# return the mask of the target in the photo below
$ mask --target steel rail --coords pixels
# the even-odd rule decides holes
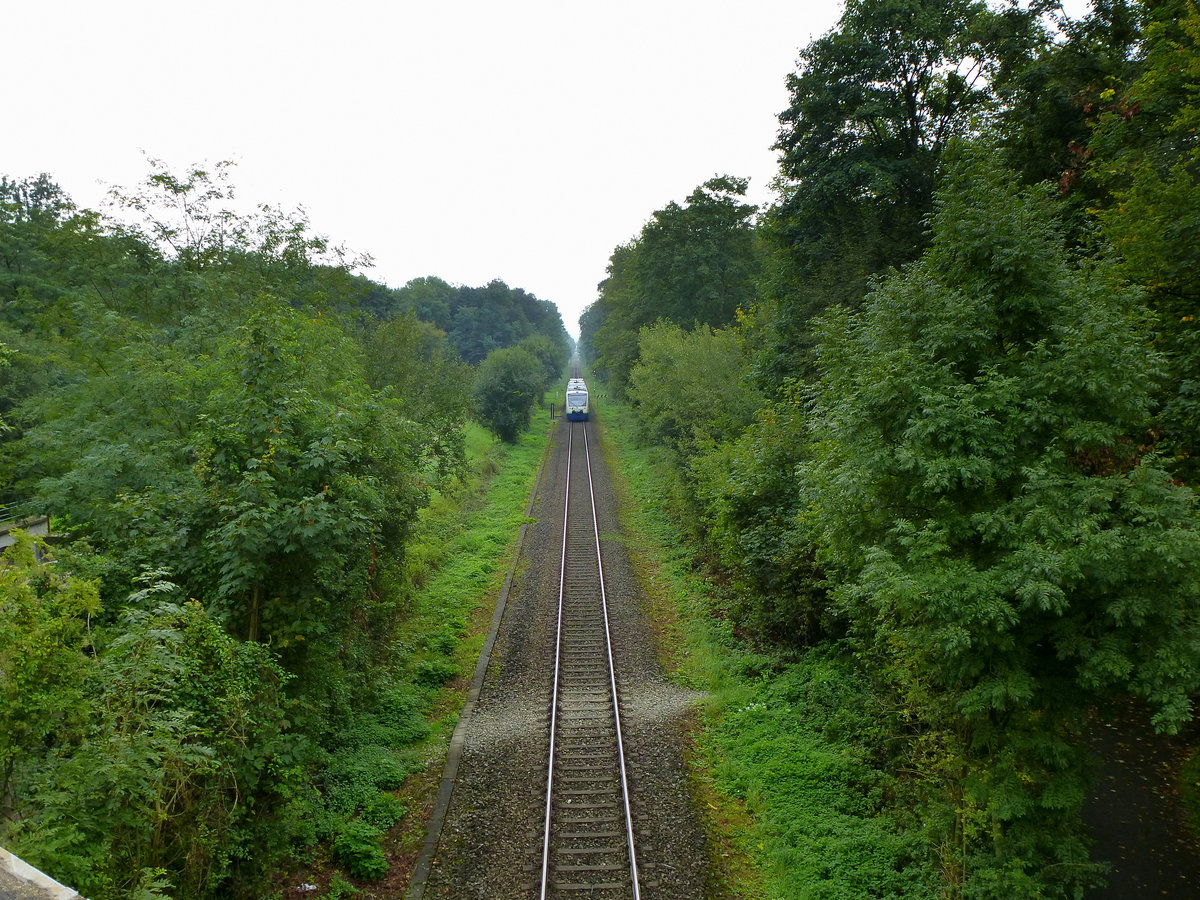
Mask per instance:
[[[561,647],[563,616],[563,603],[566,579],[567,541],[569,516],[571,469],[571,451],[573,447],[574,428],[568,428],[567,470],[564,494],[562,538],[553,672],[546,797],[544,821],[544,833],[540,896],[542,900],[546,900],[549,880],[551,824],[554,778],[555,748],[559,683],[561,663]]]
[[[561,695],[560,690],[564,663],[563,644],[567,578],[568,534],[570,519],[574,437],[575,427],[570,427],[569,431],[558,598],[551,700],[551,708],[540,891],[540,900],[547,900],[551,890],[551,862],[554,821],[555,769],[558,744],[558,709]],[[599,592],[605,654],[608,668],[608,689],[613,707],[612,724],[614,728],[618,782],[626,835],[625,850],[628,855],[633,900],[641,898],[630,801],[609,617],[589,445],[585,425],[583,433],[583,445],[592,533]],[[577,540],[574,546],[578,552],[580,546]],[[584,885],[572,885],[573,890]]]
[[[602,557],[590,458],[590,449],[585,428],[584,440],[592,518],[594,532],[602,610],[614,714],[621,789],[624,808],[631,873],[634,900],[640,900],[640,892],[627,773],[626,767],[611,637]]]

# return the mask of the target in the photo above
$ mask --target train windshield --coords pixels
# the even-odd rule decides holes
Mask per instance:
[[[572,391],[566,393],[566,401],[569,406],[582,406],[587,404],[587,392],[578,392]]]

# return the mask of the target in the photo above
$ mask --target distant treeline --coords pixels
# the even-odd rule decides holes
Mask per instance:
[[[1087,16],[1071,21],[1055,3],[987,3],[976,0],[849,0],[835,29],[803,48],[780,119],[778,197],[763,210],[745,203],[745,181],[721,176],[656,212],[635,238],[615,249],[599,297],[581,319],[581,347],[593,370],[633,404],[646,439],[671,450],[678,475],[674,498],[694,524],[699,554],[729,588],[730,613],[781,661],[832,650],[873,684],[880,733],[841,735],[848,745],[868,741],[879,767],[860,773],[858,816],[889,818],[901,841],[812,846],[780,842],[774,867],[781,896],[819,896],[822,876],[852,886],[845,896],[1076,897],[1098,878],[1079,820],[1089,771],[1081,737],[1090,714],[1104,718],[1111,702],[1136,697],[1160,730],[1177,731],[1193,721],[1192,695],[1200,686],[1200,538],[1194,493],[1200,413],[1200,13],[1186,0],[1096,0]]]
[[[353,875],[378,878],[387,870],[379,836],[405,812],[388,791],[426,763],[410,746],[429,732],[423,717],[430,696],[456,669],[448,662],[464,624],[448,614],[431,636],[399,639],[420,573],[405,562],[416,520],[434,493],[452,491],[465,466],[464,430],[473,414],[509,440],[566,365],[571,342],[553,305],[497,281],[480,288],[456,288],[432,278],[392,290],[356,273],[360,262],[312,231],[304,217],[265,207],[252,214],[233,213],[226,166],[174,173],[157,163],[142,187],[119,195],[112,215],[78,208],[49,177],[0,181],[0,481],[10,515],[49,514],[56,537],[50,549],[23,538],[0,565],[0,844],[93,898],[266,897],[279,867],[312,860],[321,841]]]

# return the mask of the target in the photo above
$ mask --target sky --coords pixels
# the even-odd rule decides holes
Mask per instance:
[[[577,335],[579,313],[592,301],[614,247],[635,237],[652,213],[719,173],[750,178],[751,201],[767,202],[776,166],[777,117],[787,104],[786,80],[803,46],[835,26],[841,0],[605,0],[599,4],[558,0],[337,0],[210,0],[204,4],[158,0],[27,0],[6,9],[4,59],[7,81],[0,146],[0,174],[19,179],[46,172],[82,207],[101,208],[110,186],[135,187],[151,172],[147,159],[162,159],[175,172],[232,159],[232,182],[242,203],[305,210],[315,231],[375,260],[363,274],[395,287],[429,274],[456,284],[481,285],[497,277],[558,305],[568,330]]]

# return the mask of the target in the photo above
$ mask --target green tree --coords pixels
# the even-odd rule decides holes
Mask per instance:
[[[175,521],[180,540],[170,556],[187,562],[179,571],[207,586],[204,594],[248,640],[307,641],[344,630],[374,541],[399,549],[405,530],[426,496],[414,477],[417,435],[401,421],[393,404],[372,399],[358,369],[350,341],[331,323],[306,318],[271,300],[240,331],[235,357],[205,401],[187,446],[194,459],[194,481],[186,494],[164,510],[161,496],[153,496],[155,507]],[[140,497],[127,500],[128,516],[144,516]]]
[[[623,391],[636,356],[639,330],[661,319],[689,328],[701,325],[718,328],[734,323],[738,310],[748,308],[757,302],[755,280],[760,262],[754,219],[757,209],[744,201],[748,181],[729,176],[716,176],[694,190],[683,205],[672,202],[654,214],[635,240],[614,250],[597,305],[603,308],[603,322],[588,334],[588,344],[614,389]]]
[[[685,469],[695,457],[718,442],[733,440],[752,420],[763,398],[748,384],[748,351],[739,333],[733,328],[714,331],[704,325],[687,332],[677,324],[663,322],[640,330],[639,357],[630,374],[629,397],[645,435],[654,444],[672,448]]]
[[[930,211],[940,160],[949,140],[969,130],[973,119],[994,106],[988,80],[997,73],[1001,46],[1013,43],[1012,31],[1034,26],[1027,16],[1021,26],[1010,19],[1021,15],[1015,7],[1000,15],[991,11],[983,0],[849,0],[835,29],[801,50],[799,71],[788,78],[790,103],[780,117],[780,199],[764,219],[774,253],[769,267],[768,292],[777,307],[775,321],[779,335],[770,377],[774,382],[806,369],[810,347],[809,319],[831,304],[858,306],[873,276],[915,259],[926,243],[925,220]]]
[[[445,475],[460,470],[464,456],[462,425],[469,417],[471,408],[470,387],[473,373],[448,343],[446,335],[432,324],[408,312],[380,324],[366,336],[366,377],[371,387],[378,391],[386,390],[398,400],[400,413],[423,433],[418,440],[425,469]]]
[[[542,395],[545,371],[539,359],[527,350],[519,347],[493,350],[478,367],[473,386],[477,419],[503,441],[514,442],[531,421],[533,404]]]
[[[1153,387],[1162,363],[1148,347],[1136,293],[1115,287],[1101,272],[1070,269],[1044,191],[1018,191],[1013,174],[995,163],[985,145],[958,160],[937,203],[931,249],[916,265],[881,282],[858,315],[830,314],[819,350],[823,374],[811,412],[814,459],[802,472],[826,560],[837,576],[836,600],[917,717],[931,730],[955,734],[941,772],[947,795],[958,791],[954,820],[940,825],[947,845],[967,848],[948,857],[970,880],[970,897],[1069,896],[1087,872],[1075,817],[1083,792],[1079,751],[1071,739],[1091,704],[1129,691],[1148,700],[1158,726],[1171,731],[1190,719],[1200,643],[1200,539],[1191,491],[1174,484],[1146,441]]]
[[[1141,4],[1145,18],[1137,76],[1127,85],[1116,84],[1101,95],[1102,109],[1089,150],[1094,154],[1086,183],[1099,187],[1112,199],[1098,201],[1092,209],[1121,261],[1120,275],[1145,288],[1158,320],[1160,346],[1167,351],[1171,370],[1163,394],[1165,430],[1179,473],[1191,482],[1200,474],[1200,379],[1200,167],[1200,151],[1194,139],[1200,126],[1200,15],[1194,2],[1171,0]]]
[[[533,334],[521,340],[517,346],[528,351],[536,357],[542,365],[544,373],[543,390],[547,390],[562,378],[569,356],[569,347],[562,343],[553,341],[549,336],[542,334]]]
[[[444,332],[449,331],[453,324],[452,311],[457,302],[458,289],[441,279],[433,276],[428,276],[410,280],[395,293],[403,308],[409,310],[421,320],[431,322]]]
[[[477,366],[492,350],[513,346],[531,335],[542,334],[564,347],[569,346],[569,338],[562,324],[561,316],[553,303],[538,298],[519,288],[512,288],[497,278],[482,287],[457,287],[448,300],[448,320],[445,328],[450,342],[466,362]],[[404,293],[420,303],[437,285],[411,285],[415,290],[404,289]],[[436,296],[441,296],[440,290],[435,290]]]
[[[1090,157],[1088,146],[1097,109],[1105,105],[1101,94],[1128,80],[1141,33],[1141,16],[1137,0],[1096,0],[1086,16],[1074,21],[1066,17],[1058,3],[1031,3],[1031,12],[1044,11],[1053,18],[1041,26],[1014,30],[1011,42],[1013,50],[995,76],[994,87],[1002,104],[997,126],[1005,135],[1004,147],[999,148],[1010,166],[1020,172],[1027,183],[1051,181],[1059,185],[1060,193],[1082,208],[1095,202],[1095,185],[1080,180]],[[1012,11],[1003,18],[1012,19]]]

